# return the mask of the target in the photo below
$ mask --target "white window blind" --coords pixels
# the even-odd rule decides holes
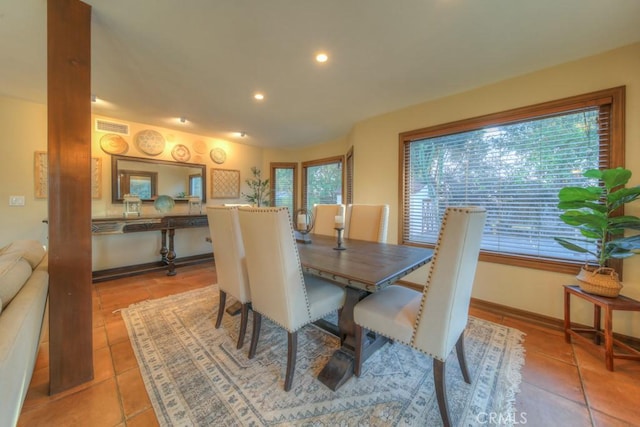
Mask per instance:
[[[294,169],[290,168],[275,168],[274,191],[274,206],[285,206],[289,208],[290,212],[294,212]]]
[[[343,162],[342,157],[338,159],[320,163],[320,161],[315,164],[303,164],[304,183],[303,194],[303,205],[306,209],[311,210],[315,204],[331,204],[342,203],[343,169]]]
[[[558,193],[563,186],[584,186],[592,184],[581,175],[585,170],[607,166],[609,159],[609,105],[596,105],[503,124],[496,124],[466,131],[404,141],[404,181],[402,238],[405,243],[435,244],[444,211],[447,206],[475,205],[487,208],[487,219],[481,246],[484,252],[585,262],[585,255],[565,250],[552,237],[580,237],[579,233],[559,220]]]

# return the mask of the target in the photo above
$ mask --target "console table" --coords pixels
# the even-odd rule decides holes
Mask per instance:
[[[175,230],[185,228],[208,227],[208,220],[206,214],[165,215],[134,217],[128,218],[120,217],[110,217],[92,218],[92,233],[95,235],[116,234],[151,231],[160,231],[162,236],[161,248],[160,250],[161,262],[167,265],[167,275],[172,276],[176,274],[174,261],[176,257],[174,246]]]
[[[613,364],[614,358],[636,360],[640,360],[640,352],[614,338],[613,333],[613,327],[612,314],[614,310],[631,311],[640,311],[640,302],[624,296],[620,296],[613,298],[600,296],[588,293],[584,291],[578,285],[564,285],[564,323],[565,339],[567,343],[571,343],[571,336],[586,340],[588,339],[578,332],[594,334],[593,341],[598,346],[602,335],[604,339],[605,364],[609,372],[614,370]],[[575,296],[590,302],[594,305],[594,311],[593,328],[577,328],[571,326],[570,311],[570,300],[571,294]],[[624,354],[614,352],[614,343],[628,352]],[[601,329],[601,311],[604,307],[604,330]]]

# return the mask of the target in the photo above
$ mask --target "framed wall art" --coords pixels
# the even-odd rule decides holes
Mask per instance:
[[[235,170],[221,169],[211,168],[211,198],[237,199],[240,195],[240,170]]]
[[[35,198],[43,199],[48,197],[48,166],[47,151],[36,151],[34,158],[34,174]],[[102,198],[102,158],[92,157],[91,160],[91,194],[93,199],[98,199]]]

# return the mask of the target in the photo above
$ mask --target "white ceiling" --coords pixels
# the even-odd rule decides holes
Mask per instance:
[[[241,142],[262,147],[302,146],[345,136],[355,122],[383,113],[640,41],[640,0],[181,0],[87,0],[93,7],[92,30],[92,92],[107,102],[93,106],[93,112],[126,121],[133,121],[228,139],[231,132],[244,131],[248,134]],[[46,0],[0,0],[0,95],[46,103]],[[313,61],[316,51],[327,51],[331,59],[323,66]],[[257,103],[251,96],[256,91],[265,92],[265,100]],[[189,121],[185,127],[175,119],[182,115]]]

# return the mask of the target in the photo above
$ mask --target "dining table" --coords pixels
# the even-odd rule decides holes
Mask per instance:
[[[334,391],[344,384],[353,374],[356,341],[355,336],[354,307],[361,300],[370,294],[376,292],[428,263],[434,254],[431,249],[412,246],[347,239],[342,239],[339,251],[336,237],[310,234],[310,242],[303,243],[299,241],[297,246],[302,267],[305,273],[321,277],[344,287],[346,294],[344,306],[339,312],[337,326],[325,320],[317,321],[317,325],[332,332],[340,338],[341,346],[333,354],[318,376],[319,381]],[[362,359],[365,360],[386,343],[387,339],[370,331],[366,336]]]

